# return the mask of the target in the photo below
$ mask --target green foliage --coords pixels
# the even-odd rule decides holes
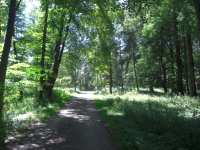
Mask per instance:
[[[57,111],[65,102],[69,97],[59,89],[55,91],[54,95],[51,102],[46,100],[42,101],[37,99],[38,90],[53,85],[56,78],[56,87],[61,88],[73,88],[83,90],[98,90],[107,93],[108,86],[116,92],[125,92],[139,86],[140,89],[148,87],[153,93],[153,88],[164,88],[166,93],[174,94],[178,91],[176,81],[178,79],[182,80],[185,94],[189,93],[192,79],[189,75],[193,70],[193,85],[200,89],[199,33],[197,32],[199,15],[192,0],[115,0],[37,0],[41,4],[30,14],[25,14],[29,5],[34,4],[22,1],[18,8],[15,23],[15,32],[11,47],[6,79],[5,102],[5,117],[16,126],[21,126],[25,122],[46,119]],[[155,150],[160,149],[173,150],[190,149],[195,150],[200,149],[198,145],[200,132],[198,127],[199,123],[199,103],[188,97],[170,97],[147,96],[147,99],[143,100],[145,96],[140,94],[130,95],[127,94],[125,99],[129,97],[135,96],[135,100],[122,100],[124,98],[119,98],[102,101],[97,101],[97,106],[101,111],[109,126],[112,129],[115,140],[120,141],[124,150],[143,149],[150,149]],[[0,0],[0,56],[2,52],[8,17],[8,5],[9,1],[4,0]],[[48,5],[47,30],[47,39],[43,40],[45,9]],[[41,61],[42,55],[42,47],[46,46],[44,60],[44,65]],[[180,67],[183,68],[183,73],[178,77]],[[44,76],[44,84],[41,80],[40,76]],[[187,38],[191,36],[191,43]],[[189,51],[192,53],[189,60]],[[63,55],[61,49],[64,45]],[[59,65],[61,57],[63,61]],[[59,71],[58,80],[57,77],[57,71]],[[194,56],[194,65],[192,60]],[[41,85],[39,88],[39,81]]]
[[[133,98],[131,101],[123,98],[118,97],[118,98],[98,100],[96,102],[97,109],[100,111],[103,118],[106,122],[116,143],[120,145],[122,149],[130,150],[134,149],[145,150],[165,150],[180,149],[197,150],[200,148],[198,143],[200,142],[199,139],[200,131],[198,127],[200,122],[199,116],[200,112],[200,103],[195,100],[188,97],[178,97],[148,96],[148,100],[142,100],[143,95],[139,94],[135,94],[128,98]],[[136,100],[133,99],[136,97]],[[137,100],[137,96],[139,100]]]
[[[38,67],[31,66],[30,64],[24,63],[19,63],[11,65],[8,69],[7,78],[8,79],[11,81],[16,82],[23,80],[30,80],[37,81],[39,78],[39,73],[40,71]]]
[[[40,100],[38,100],[37,95],[37,86],[32,83],[29,82],[23,83],[24,88],[22,89],[23,93],[23,97],[20,97],[19,87],[13,87],[8,90],[13,92],[10,92],[5,94],[10,96],[6,96],[5,103],[5,108],[6,114],[5,112],[5,117],[7,121],[9,132],[13,130],[14,129],[24,128],[25,127],[31,123],[38,121],[42,121],[46,120],[51,116],[55,114],[66,102],[70,100],[71,97],[69,95],[66,91],[59,89],[54,90],[54,93],[52,101],[48,102],[47,99],[45,104],[42,104]]]

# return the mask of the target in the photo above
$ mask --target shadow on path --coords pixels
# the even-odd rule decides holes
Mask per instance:
[[[97,111],[92,103],[89,99],[81,98],[74,98],[66,104],[65,104],[64,108],[59,111],[58,114],[51,118],[45,123],[39,123],[32,125],[22,133],[13,136],[8,138],[7,143],[9,150],[31,150],[35,149],[40,150],[115,150],[115,149],[109,135],[106,130],[103,123],[101,121]]]

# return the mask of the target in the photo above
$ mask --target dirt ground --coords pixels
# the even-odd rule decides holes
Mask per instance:
[[[110,136],[101,120],[99,115],[93,103],[90,99],[82,97],[74,97],[70,102],[66,103],[64,107],[56,115],[51,118],[45,123],[39,123],[31,125],[24,133],[16,134],[15,136],[8,138],[8,149],[11,150],[117,150],[110,138]]]

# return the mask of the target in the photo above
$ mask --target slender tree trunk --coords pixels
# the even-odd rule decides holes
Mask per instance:
[[[2,39],[2,26],[3,22],[2,24],[3,20],[2,17],[1,19],[2,15],[1,11],[3,11],[1,9],[0,10],[0,43]],[[0,8],[1,8],[1,4],[1,0],[0,1]]]
[[[176,55],[176,62],[177,68],[176,72],[177,84],[176,82],[177,86],[177,93],[182,95],[184,94],[183,83],[183,71],[182,67],[183,67],[182,65],[181,52],[180,39],[179,38],[177,24],[178,24],[177,22],[176,15],[174,15],[174,33],[175,39]]]
[[[136,62],[135,56],[133,56],[133,66],[135,79],[136,87],[137,91],[139,91],[138,77],[137,75]],[[134,54],[133,53],[133,55],[134,55]]]
[[[109,76],[109,91],[111,95],[113,92],[112,90],[113,86],[113,75],[112,64],[112,60],[110,60],[109,73],[110,73]],[[111,54],[110,53],[110,55],[111,55]]]
[[[169,47],[170,57],[170,68],[171,72],[170,79],[170,84],[171,92],[174,93],[175,93],[175,85],[174,87],[175,83],[175,79],[174,81],[175,74],[174,63],[175,65],[174,57],[174,53],[173,46],[171,46]]]
[[[16,60],[19,60],[18,53],[16,45],[16,41],[13,41],[13,50],[15,57]]]
[[[125,92],[124,91],[124,63],[122,61],[122,52],[120,48],[119,60],[120,68],[120,77],[121,83],[120,81],[121,89],[121,93]]]
[[[188,64],[187,62],[188,66],[188,70],[189,86],[189,92],[190,96],[196,96],[197,94],[195,80],[195,73],[194,68],[193,53],[192,43],[191,34],[189,33],[187,33],[187,46],[188,44],[187,52]]]
[[[184,63],[185,73],[186,87],[186,93],[189,94],[189,88],[188,73],[188,64],[187,66],[188,62],[187,49],[187,41],[186,36],[183,37],[184,49]]]
[[[64,38],[63,39],[64,27],[65,14],[63,12],[62,18],[61,25],[59,33],[58,39],[56,43],[55,49],[54,60],[51,70],[48,76],[47,82],[45,84],[44,90],[47,92],[45,92],[48,98],[51,99],[53,91],[53,88],[55,84],[59,71],[61,61],[65,46],[65,42],[69,32],[69,25],[71,21],[72,17],[72,13],[70,16],[70,17],[67,28]]]
[[[49,73],[47,81],[45,83],[44,89],[43,89],[45,92],[45,96],[47,96],[49,100],[50,99],[52,98],[53,90],[54,85],[57,78],[58,73],[59,69],[59,63],[60,51],[60,47],[62,43],[63,32],[64,28],[64,18],[62,18],[62,21],[60,29],[58,38],[56,42],[56,45],[54,51],[54,59],[51,69],[50,73]]]
[[[122,63],[120,69],[121,67],[120,71],[121,69],[121,92],[123,93],[125,91],[124,86],[124,76],[123,69],[123,65]]]
[[[1,23],[2,21],[0,17],[0,41],[1,43],[2,32],[2,28],[1,24],[3,23]],[[0,16],[1,18],[1,13]],[[1,11],[1,10],[0,9],[0,11]]]
[[[165,93],[169,92],[168,91],[167,86],[167,79],[166,66],[164,62],[163,61],[163,57],[161,54],[160,59],[160,63],[162,75],[162,85]]]
[[[197,25],[199,31],[199,35],[200,33],[200,0],[193,0],[195,9],[196,11]],[[199,43],[200,41],[200,36],[199,37]]]
[[[16,0],[11,0],[10,2],[9,9],[9,13],[7,26],[7,30],[6,32],[4,45],[2,54],[0,64],[0,150],[5,150],[5,143],[4,145],[5,137],[5,133],[6,135],[5,129],[6,131],[3,119],[3,113],[4,97],[5,81],[7,68],[9,56],[12,41],[12,37],[14,33],[14,25],[16,14]]]
[[[149,91],[150,93],[154,93],[154,88],[152,83],[152,79],[150,79],[149,84]]]
[[[40,77],[40,96],[39,94],[40,99],[43,98],[44,91],[43,90],[44,85],[45,81],[45,60],[46,46],[47,36],[48,20],[48,8],[49,10],[48,0],[46,0],[45,3],[46,6],[45,7],[44,23],[43,33],[42,44],[42,50],[40,64],[41,68]]]
[[[99,8],[101,15],[101,16],[103,20],[106,25],[109,32],[108,32],[112,37],[114,34],[114,28],[112,22],[104,9],[104,8],[101,2],[100,1],[96,1],[96,3]],[[112,51],[110,51],[110,55],[109,70],[109,91],[111,95],[113,92],[112,87],[113,89],[113,70],[112,55]],[[115,45],[113,41],[111,39],[111,43],[108,44],[110,45]]]

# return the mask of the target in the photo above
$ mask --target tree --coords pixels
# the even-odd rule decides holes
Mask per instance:
[[[193,54],[192,42],[191,35],[190,33],[187,33],[187,63],[188,71],[189,87],[189,92],[190,96],[196,96],[197,94],[196,88],[195,77],[194,67]]]
[[[177,84],[176,82],[177,86],[177,90],[176,88],[178,94],[182,94],[182,95],[184,94],[183,83],[183,72],[182,67],[183,69],[182,63],[181,52],[181,48],[179,36],[177,17],[178,17],[177,14],[176,4],[175,2],[174,7],[175,7],[173,11],[173,24],[174,36],[174,40],[175,44],[174,42],[176,49],[176,64],[177,68],[176,72],[177,78],[176,76]]]
[[[3,111],[4,99],[5,81],[7,68],[9,55],[11,46],[12,38],[12,37],[14,33],[14,26],[16,14],[17,5],[17,1],[15,0],[11,0],[10,3],[9,8],[9,12],[8,19],[7,28],[4,45],[2,54],[0,64],[0,149],[4,150],[5,148],[4,144],[5,136],[5,128],[3,118]]]
[[[47,36],[48,20],[49,7],[49,3],[48,0],[45,0],[45,7],[44,22],[43,34],[42,41],[42,48],[41,57],[40,64],[41,68],[40,83],[41,90],[40,92],[40,96],[38,97],[43,98],[44,98],[43,95],[44,91],[43,91],[45,79],[44,80],[45,76],[45,60],[46,46]]]
[[[43,92],[44,91],[46,96],[50,99],[52,98],[53,90],[54,85],[57,78],[61,61],[63,54],[64,49],[65,47],[65,43],[67,36],[69,32],[69,25],[71,21],[72,17],[72,13],[69,17],[69,20],[65,31],[65,21],[66,15],[64,10],[62,10],[62,14],[60,18],[60,25],[58,35],[56,41],[54,52],[54,58],[51,69],[49,72],[47,79],[43,88]]]
[[[199,32],[200,34],[200,0],[193,0],[195,9],[196,11],[197,25]],[[199,35],[199,39],[200,41],[200,37]]]

